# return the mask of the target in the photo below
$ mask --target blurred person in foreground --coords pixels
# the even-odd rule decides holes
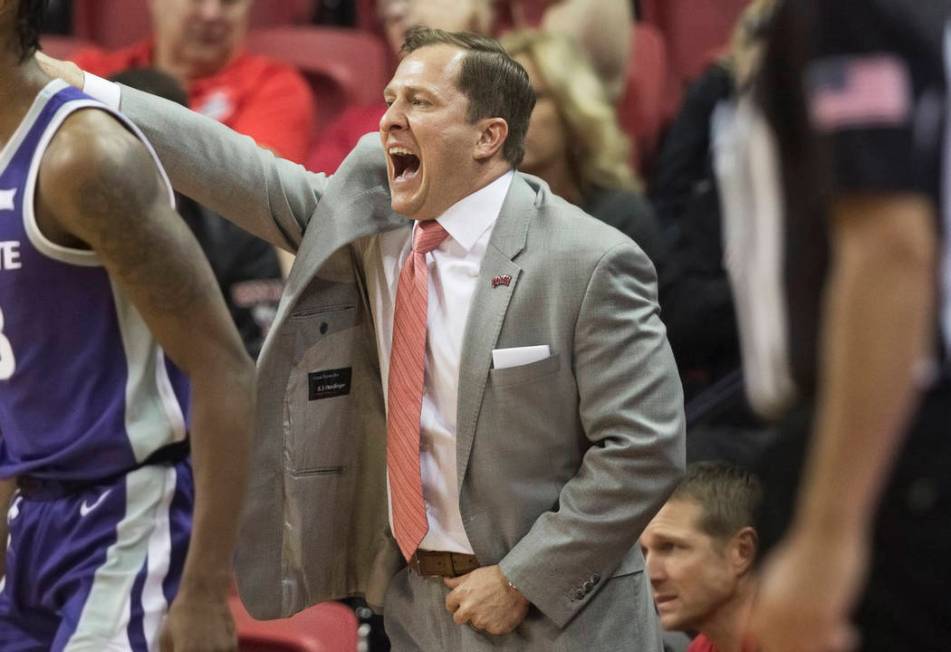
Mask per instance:
[[[778,421],[780,434],[760,465],[765,505],[757,526],[764,548],[773,547],[763,571],[752,629],[765,650],[780,652],[939,649],[951,639],[951,602],[946,598],[951,575],[951,378],[948,352],[951,341],[951,287],[948,231],[948,79],[951,60],[951,1],[910,3],[899,0],[786,0],[768,30],[768,43],[750,92],[717,113],[714,143],[724,206],[726,257],[736,292],[747,384],[754,407]]]
[[[305,79],[294,67],[270,58],[244,51],[252,0],[148,0],[154,34],[146,40],[116,51],[89,50],[77,52],[72,59],[82,68],[105,78],[131,68],[153,68],[173,77],[186,88],[189,107],[253,138],[261,146],[271,149],[281,156],[299,162],[305,160],[314,128],[315,116],[314,97]]]
[[[408,33],[404,57],[383,95],[389,107],[377,133],[365,137],[333,177],[305,172],[215,123],[170,103],[49,61],[76,85],[89,84],[147,130],[166,159],[178,188],[270,241],[300,252],[259,365],[261,395],[249,505],[236,565],[241,596],[256,617],[284,617],[322,600],[360,595],[383,609],[386,631],[397,650],[660,649],[661,637],[636,539],[676,484],[683,466],[682,394],[656,305],[654,269],[644,253],[627,237],[552,194],[544,182],[516,171],[535,98],[527,74],[494,40],[476,35],[417,29]]]
[[[234,650],[237,644],[228,601],[232,556],[244,492],[254,397],[254,370],[228,317],[213,276],[194,239],[174,211],[171,188],[151,147],[126,118],[41,71],[34,56],[45,4],[42,0],[0,0],[0,434],[0,504],[8,517],[0,521],[0,650],[45,650]]]
[[[500,40],[503,46],[528,72],[536,98],[525,143],[525,157],[520,167],[525,172],[538,176],[546,181],[554,193],[579,206],[587,213],[616,228],[636,242],[660,269],[662,260],[660,237],[652,209],[640,192],[640,183],[629,163],[631,143],[618,124],[616,112],[583,52],[570,37],[560,34],[527,30],[507,34]]]
[[[750,473],[726,462],[701,462],[688,466],[685,476],[666,503],[646,528],[640,540],[655,601],[665,631],[699,632],[687,652],[750,652],[755,649],[747,636],[748,624],[755,594],[754,563],[757,555],[758,539],[753,520],[762,496],[761,483]]]

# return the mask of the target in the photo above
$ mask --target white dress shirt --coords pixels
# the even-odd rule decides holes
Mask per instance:
[[[473,552],[464,529],[460,512],[456,456],[457,409],[459,372],[464,332],[485,251],[514,174],[509,172],[455,204],[437,219],[449,235],[436,249],[425,255],[429,271],[429,294],[424,389],[422,402],[420,464],[423,494],[429,529],[420,546],[424,549],[468,553]],[[374,316],[384,392],[388,396],[389,363],[396,296],[400,271],[411,249],[412,238],[409,230],[401,229],[379,235],[380,266],[367,265],[369,295]]]

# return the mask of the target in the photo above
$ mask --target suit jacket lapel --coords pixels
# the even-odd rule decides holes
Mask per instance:
[[[509,303],[517,285],[521,270],[514,260],[525,247],[529,225],[535,213],[535,192],[520,175],[516,173],[501,210],[481,265],[477,286],[469,312],[461,354],[458,393],[457,430],[457,469],[460,487],[464,478],[477,424],[479,412],[491,362],[491,351],[495,347]],[[511,276],[510,284],[493,286],[493,279],[501,274]]]

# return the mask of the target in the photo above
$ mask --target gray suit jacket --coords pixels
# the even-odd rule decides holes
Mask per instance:
[[[483,564],[500,564],[505,574],[543,614],[561,628],[597,597],[608,578],[643,570],[643,559],[635,540],[675,485],[685,461],[681,385],[658,312],[655,273],[649,260],[631,240],[557,197],[537,178],[516,174],[488,245],[465,333],[458,388],[457,459],[462,520],[475,554]],[[177,189],[261,237],[298,254],[273,326],[259,360],[259,392],[249,497],[236,563],[240,593],[252,614],[263,619],[289,615],[319,601],[361,594],[375,605],[402,562],[387,527],[384,405],[373,319],[365,285],[366,269],[379,263],[377,234],[394,229],[410,229],[411,222],[391,211],[383,154],[377,135],[366,136],[332,177],[312,173],[256,147],[251,140],[175,105],[123,88],[122,110],[145,131],[159,153]],[[492,369],[491,349],[542,344],[550,345],[551,358],[519,367]],[[351,369],[349,393],[316,400],[308,382],[316,371]],[[603,604],[605,618],[627,618],[625,605]],[[511,284],[492,288],[492,278],[510,274]]]

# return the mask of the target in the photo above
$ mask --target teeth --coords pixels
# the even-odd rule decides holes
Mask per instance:
[[[401,147],[394,146],[388,149],[388,153],[391,155],[413,155],[413,153],[406,149]]]

